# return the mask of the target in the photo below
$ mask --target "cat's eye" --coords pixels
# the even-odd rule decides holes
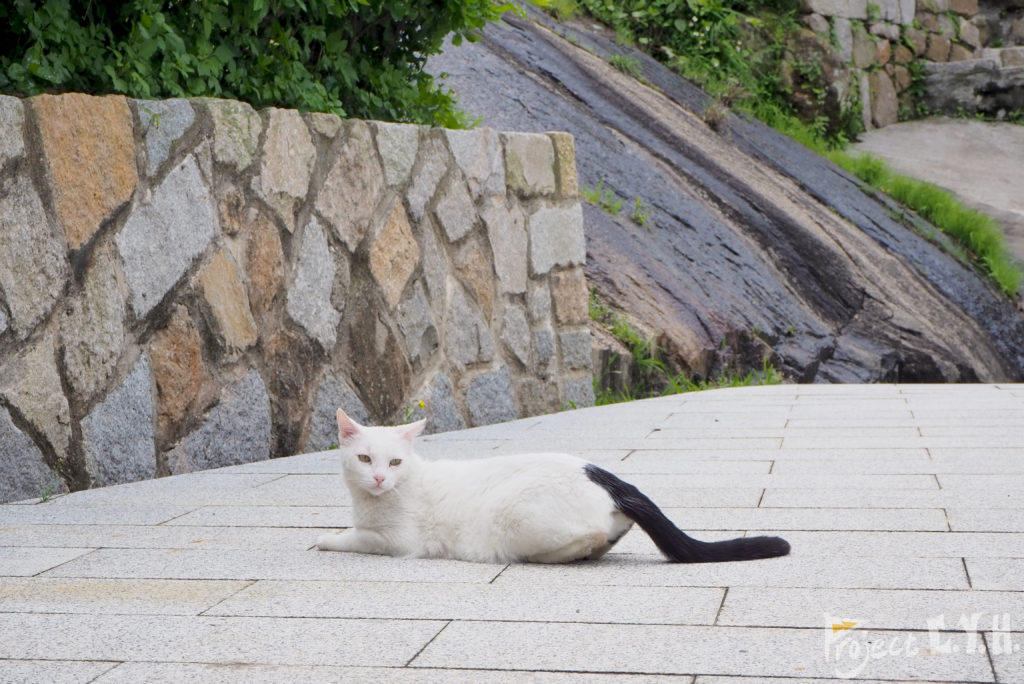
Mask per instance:
[[[393,467],[398,466],[402,463],[402,459],[395,458],[390,460],[389,465]]]
[[[360,462],[365,463],[370,463],[371,461],[371,457],[367,454],[358,454],[357,458]]]

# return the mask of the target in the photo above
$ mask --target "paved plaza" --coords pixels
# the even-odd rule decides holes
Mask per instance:
[[[583,456],[642,488],[683,529],[706,541],[762,532],[784,536],[793,546],[789,557],[737,563],[678,565],[665,563],[647,537],[634,528],[604,560],[562,566],[496,565],[318,552],[312,546],[319,533],[351,525],[350,500],[338,473],[337,453],[322,452],[0,506],[0,682],[593,682],[674,681],[701,684],[805,683],[849,677],[874,681],[1024,682],[1024,385],[786,385],[711,391],[567,412],[419,439],[418,450],[426,457],[472,458],[520,451],[562,450]]]

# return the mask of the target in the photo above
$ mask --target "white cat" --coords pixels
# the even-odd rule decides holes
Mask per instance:
[[[468,461],[424,460],[413,451],[413,439],[422,431],[425,421],[397,427],[369,427],[359,425],[339,409],[337,415],[343,476],[353,497],[354,527],[339,534],[323,534],[316,543],[321,550],[501,563],[518,561],[557,563],[600,558],[637,522],[671,562],[705,562],[754,559],[786,555],[790,545],[779,537],[755,537],[708,543],[695,540],[683,533],[638,489],[595,465],[566,454],[549,453],[503,456]]]

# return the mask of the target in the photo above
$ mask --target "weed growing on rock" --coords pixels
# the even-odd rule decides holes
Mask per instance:
[[[639,78],[642,74],[640,62],[636,57],[618,54],[614,54],[609,56],[607,60],[611,66],[626,74],[635,78]]]
[[[608,213],[614,215],[618,215],[621,211],[623,200],[616,196],[614,192],[604,187],[604,180],[603,177],[595,188],[580,188],[580,194],[590,203],[598,206]]]
[[[641,197],[636,197],[631,216],[631,218],[638,226],[648,226],[650,210],[649,208]]]
[[[595,404],[602,405],[673,394],[711,389],[782,383],[784,379],[767,359],[763,357],[761,368],[744,372],[722,371],[709,378],[690,378],[683,373],[672,370],[663,359],[663,352],[652,338],[648,338],[625,318],[612,312],[603,304],[595,291],[591,290],[589,302],[590,317],[601,324],[628,348],[633,360],[632,384],[618,390],[603,386],[600,377],[594,377]]]

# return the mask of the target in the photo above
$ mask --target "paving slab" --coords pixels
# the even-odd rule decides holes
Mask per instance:
[[[992,557],[1001,558],[1009,557],[1024,558],[1024,533],[899,532],[885,531],[787,531],[784,536],[796,548],[800,548],[802,554],[832,556],[881,557],[952,558],[969,556],[976,558]],[[749,530],[747,535],[776,534],[775,531]]]
[[[603,560],[562,566],[484,564],[318,552],[313,546],[320,533],[352,524],[351,499],[340,477],[337,452],[319,452],[0,506],[0,683],[11,682],[575,682],[681,682],[685,684],[805,684],[843,681],[1024,682],[1024,385],[1002,385],[783,385],[702,392],[561,413],[421,438],[416,445],[425,457],[477,458],[511,452],[563,450],[591,460],[642,488],[681,529],[708,541],[763,534],[780,534],[793,545],[789,557],[737,563],[678,565],[666,563],[647,535],[634,527]]]
[[[0,641],[0,659],[31,659],[145,661],[319,665],[402,666],[413,658],[448,623],[422,620],[341,620],[294,618],[243,618],[125,615],[88,615],[8,613],[0,615],[0,630],[6,637]]]
[[[585,625],[557,623],[452,622],[412,661],[411,665],[454,668],[471,667],[576,671],[679,673],[723,671],[751,676],[828,675],[858,669],[865,677],[888,678],[940,678],[951,675],[963,681],[991,681],[992,670],[984,648],[945,659],[930,656],[921,650],[870,660],[862,665],[849,646],[840,652],[837,641],[831,643],[829,630],[643,625]],[[846,639],[905,643],[910,634],[864,631]]]
[[[793,627],[819,628],[831,622],[855,621],[858,628],[956,632],[963,638],[967,629],[978,632],[992,629],[994,620],[1001,621],[1004,614],[1024,615],[1024,593],[1013,591],[979,591],[824,589],[766,587],[729,587],[716,624],[736,626]]]
[[[970,586],[961,558],[865,558],[809,556],[803,557],[794,553],[786,557],[753,562],[713,564],[669,564],[655,556],[641,555],[610,555],[600,564],[581,564],[551,568],[527,564],[513,564],[494,581],[498,585],[513,584],[526,588],[542,583],[549,585],[622,585],[712,587],[759,586],[768,581],[774,587],[809,587],[832,588],[923,589],[967,590]]]
[[[708,587],[673,587],[568,585],[562,584],[532,587],[528,592],[511,583],[491,584],[396,582],[360,582],[260,581],[249,586],[207,611],[207,615],[233,616],[369,618],[455,620],[483,620],[599,623],[635,623],[638,619],[638,607],[643,607],[643,620],[652,624],[713,624],[722,602],[725,589]]]
[[[69,577],[159,579],[232,579],[247,580],[270,579],[302,579],[313,580],[340,579],[362,581],[385,579],[392,581],[458,582],[490,582],[503,570],[502,565],[443,560],[417,559],[403,559],[356,554],[323,553],[310,551],[274,551],[240,549],[228,554],[220,550],[194,549],[98,549],[88,555],[58,566],[49,571],[48,577]]]
[[[93,525],[22,525],[0,527],[0,548],[29,546],[44,547],[74,547],[82,545],[109,548],[198,549],[246,549],[309,550],[318,535],[332,531],[336,528],[274,528],[256,527],[246,528],[243,535],[234,527],[169,526]]]
[[[352,511],[350,506],[286,506],[276,505],[242,506],[209,505],[197,509],[168,521],[167,525],[208,526],[222,526],[248,528],[255,527],[346,527],[352,525]]]
[[[33,576],[86,554],[91,553],[94,549],[73,547],[65,548],[44,548],[29,546],[0,547],[0,577],[7,576]]]
[[[172,615],[197,615],[247,587],[251,582],[244,581],[160,580],[145,580],[69,578],[22,578],[0,577],[0,612]]]
[[[693,676],[655,676],[611,674],[475,670],[454,670],[443,668],[406,668],[305,666],[166,663],[148,663],[122,663],[93,681],[97,684],[177,684],[181,682],[216,682],[220,684],[273,684],[281,682],[315,682],[325,684],[377,683],[390,684],[599,684],[656,684],[660,682],[675,684],[693,684]]]
[[[117,666],[116,662],[65,661],[49,660],[22,660],[0,659],[0,684],[14,684],[32,682],[47,682],[51,684],[88,684],[95,681],[97,677]]]

